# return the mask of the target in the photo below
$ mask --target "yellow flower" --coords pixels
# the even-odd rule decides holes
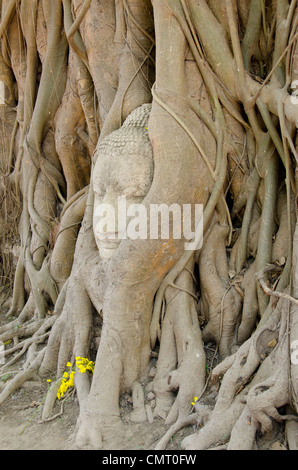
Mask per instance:
[[[64,372],[59,389],[57,393],[57,398],[60,400],[64,395],[67,391],[70,388],[74,386],[74,380],[75,370],[71,370],[69,374],[66,372]],[[94,369],[95,363],[87,358],[83,358],[79,356],[78,355],[75,359],[78,370],[82,373],[89,371],[93,373]],[[71,363],[69,362],[65,365],[68,367],[73,367]]]
[[[51,379],[47,379],[47,382],[51,383]]]
[[[69,388],[73,387],[74,383],[73,384],[73,379],[69,379],[69,380],[62,379],[62,380],[61,384],[57,393],[57,398],[60,400],[64,395]]]
[[[76,357],[76,365],[81,373],[85,373],[88,370],[93,373],[94,371],[94,365],[95,365],[93,361],[89,361],[89,359],[87,358]]]
[[[194,402],[191,402],[192,406],[195,406],[196,401],[197,403],[198,397],[194,397]]]

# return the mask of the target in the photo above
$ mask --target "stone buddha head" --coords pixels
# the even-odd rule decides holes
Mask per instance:
[[[98,146],[96,151],[97,157],[92,177],[94,196],[93,228],[95,239],[101,259],[111,259],[115,254],[122,240],[119,231],[119,220],[125,218],[124,224],[128,223],[127,214],[119,214],[119,198],[125,198],[127,208],[133,204],[140,204],[146,196],[152,184],[154,167],[151,144],[148,135],[148,122],[151,109],[151,104],[145,104],[135,109],[127,118],[120,129],[109,134]]]

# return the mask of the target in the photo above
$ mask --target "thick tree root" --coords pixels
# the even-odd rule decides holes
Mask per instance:
[[[88,449],[92,450],[99,449],[121,449],[125,448],[129,439],[133,434],[133,429],[129,425],[124,425],[119,416],[115,416],[111,415],[107,416],[102,416],[97,414],[90,416],[87,413],[83,419],[81,413],[77,423],[78,429],[76,439],[76,444],[78,448],[84,450]],[[115,437],[117,438],[117,442],[115,444]]]
[[[219,346],[219,351],[222,358],[229,356],[231,352],[231,348],[235,342],[235,330],[240,312],[242,301],[241,295],[230,282],[229,271],[226,252],[226,242],[228,231],[228,227],[222,226],[216,223],[204,244],[200,254],[199,263],[201,288],[200,311],[201,316],[207,320],[207,324],[203,331],[203,337],[204,343],[211,341],[215,341]]]
[[[176,287],[169,287],[166,293],[166,312],[162,327],[161,344],[156,374],[152,384],[152,388],[156,395],[156,407],[153,415],[166,419],[166,423],[170,424],[188,414],[191,408],[191,402],[194,396],[201,393],[205,384],[206,361],[196,309],[196,303],[193,297],[195,292],[192,274],[193,262],[191,262],[188,267],[178,278],[176,282]],[[173,394],[178,391],[175,399]]]
[[[133,422],[138,423],[142,422],[147,421],[147,413],[145,408],[144,399],[144,393],[142,387],[142,385],[138,382],[133,383],[132,391],[133,407],[133,411],[130,416],[130,418]]]
[[[286,430],[285,428],[287,443],[288,441],[289,450],[298,450],[298,422],[296,421],[291,421],[293,420],[286,422]]]
[[[244,296],[242,312],[241,321],[238,329],[237,336],[237,344],[241,345],[250,337],[255,327],[258,311],[258,305],[256,279],[256,263],[254,262],[245,273],[241,286],[243,288]]]

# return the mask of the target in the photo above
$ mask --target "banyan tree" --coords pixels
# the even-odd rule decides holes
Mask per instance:
[[[297,448],[298,376],[298,255],[297,196],[298,56],[297,51],[298,9],[297,0],[1,0],[0,44],[1,238],[1,288],[6,318],[0,326],[0,341],[4,347],[1,375],[22,359],[22,366],[1,389],[0,405],[26,381],[55,376],[55,383],[44,402],[43,419],[51,415],[67,364],[84,357],[95,363],[93,371],[75,372],[73,385],[80,405],[76,441],[79,447],[100,448],[109,445],[110,438],[124,439],[127,431],[120,417],[119,400],[123,393],[132,393],[134,405],[131,421],[147,420],[142,405],[142,383],[155,395],[154,418],[165,420],[170,430],[156,446],[163,449],[171,435],[186,424],[196,424],[198,430],[183,440],[183,449],[206,449],[221,446],[230,449],[255,449],[257,435],[269,432],[275,421],[282,424],[288,448]],[[146,237],[119,237],[120,227],[114,223],[111,237],[102,237],[98,224],[98,210],[106,203],[117,210],[122,199],[135,210],[134,233],[138,236],[141,206],[150,219],[150,207],[159,207],[157,236],[152,236],[148,223]],[[187,236],[173,237],[174,214],[171,208],[203,206],[203,228],[198,246],[186,249]],[[194,211],[190,212],[194,235],[197,229]],[[169,237],[162,237],[162,227],[168,222]],[[154,360],[155,373],[147,376]],[[161,209],[169,208],[168,219]],[[216,397],[210,406],[210,393]]]

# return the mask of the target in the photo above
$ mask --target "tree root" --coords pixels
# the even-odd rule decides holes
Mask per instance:
[[[225,246],[226,244],[227,228],[216,224],[209,235],[201,251],[199,262],[201,288],[200,313],[203,318],[207,319],[207,324],[203,330],[203,337],[204,343],[215,340],[219,347],[220,355],[224,358],[230,354],[232,345],[235,341],[235,330],[242,302],[242,299],[235,287],[230,283],[229,270]]]
[[[191,408],[191,402],[194,396],[202,391],[205,383],[206,361],[196,309],[196,303],[191,294],[195,291],[192,274],[193,266],[193,260],[178,278],[176,284],[176,288],[168,287],[166,294],[166,311],[162,327],[161,345],[157,367],[157,371],[152,384],[152,388],[156,394],[156,405],[154,416],[166,417],[166,423],[170,424],[188,414]],[[178,391],[177,397],[174,402],[174,393]]]
[[[133,422],[138,423],[143,422],[147,420],[147,414],[144,403],[144,393],[141,385],[138,381],[133,384],[132,390],[133,408],[133,412],[131,413],[130,418]]]
[[[4,402],[8,398],[24,383],[35,378],[38,379],[38,370],[42,361],[46,348],[43,348],[37,355],[31,364],[26,366],[28,367],[26,369],[24,366],[24,370],[18,373],[8,384],[4,389],[0,395],[0,407]]]
[[[257,318],[258,310],[258,304],[256,284],[256,263],[254,262],[249,268],[243,276],[243,280],[241,284],[244,292],[244,296],[242,314],[241,321],[238,329],[237,336],[237,344],[241,345],[248,339],[255,328]]]
[[[39,420],[38,424],[41,424],[53,421],[54,420],[61,416],[62,416],[64,410],[65,398],[61,403],[61,407],[59,412],[55,414],[55,415],[48,418],[43,418],[40,422]]]
[[[193,413],[191,414],[183,417],[177,420],[170,428],[158,443],[155,448],[155,450],[164,450],[172,437],[175,434],[184,427],[196,424],[198,417],[198,413]]]
[[[85,414],[85,418],[83,420],[81,412],[77,423],[78,431],[76,438],[76,444],[78,448],[83,450],[88,449],[109,449],[113,446],[120,449],[123,448],[132,433],[131,429],[123,424],[119,417],[111,415],[107,416],[102,416],[97,414],[93,415]],[[115,444],[115,436],[117,436],[117,444]]]
[[[212,375],[213,382],[222,379],[216,404],[206,424],[199,432],[186,438],[183,442],[183,448],[200,450],[209,448],[216,444],[226,442],[230,439],[227,449],[252,449],[256,432],[259,428],[263,432],[270,430],[272,423],[271,418],[280,422],[293,417],[281,416],[276,409],[288,404],[290,400],[289,385],[289,372],[288,341],[286,332],[288,303],[285,299],[281,299],[269,319],[264,325],[259,327],[253,335],[239,349],[236,353],[226,359],[215,368]]]
[[[58,305],[60,302],[59,297],[61,296],[65,300],[62,312],[56,321],[52,329],[45,356],[39,372],[41,376],[47,376],[55,371],[57,374],[57,378],[62,377],[66,363],[76,356],[87,357],[89,348],[88,341],[92,320],[92,312],[90,299],[86,292],[85,288],[78,283],[77,279],[71,278],[67,284],[65,290],[63,288],[58,299]]]
[[[10,309],[9,310],[6,315],[6,317],[10,317],[15,315],[19,315],[22,311],[24,307],[25,303],[25,299],[24,276],[24,254],[21,254],[18,261],[15,274],[13,290],[13,295]]]
[[[61,214],[61,218],[57,235],[54,241],[54,245],[50,263],[50,273],[56,284],[59,292],[70,275],[72,266],[77,236],[83,217],[87,200],[88,188],[85,188],[78,193],[65,205]]]
[[[298,450],[298,423],[295,421],[291,420],[286,422],[286,427],[285,427],[287,442],[288,442],[289,450]]]
[[[41,269],[37,270],[34,265],[33,260],[30,254],[30,250],[28,248],[26,251],[26,260],[25,267],[30,280],[31,290],[40,318],[44,318],[46,314],[46,309],[45,294],[47,294],[52,302],[53,305],[55,305],[58,295],[58,289],[55,282],[50,273],[48,264],[48,260],[46,257],[43,261]]]
[[[15,345],[4,352],[4,358],[16,353],[12,359],[5,363],[1,368],[1,372],[9,371],[12,365],[22,358],[26,353],[26,359],[23,366],[23,371],[18,373],[6,386],[0,396],[0,405],[16,390],[25,382],[39,376],[38,375],[38,369],[42,361],[46,348],[38,352],[37,346],[45,342],[51,332],[46,330],[50,330],[55,321],[55,317],[49,317],[48,319],[33,321],[17,329],[15,328],[2,334],[1,337],[5,341],[14,340]],[[20,342],[18,340],[23,337],[27,337],[28,338]]]
[[[241,416],[235,425],[233,430],[228,448],[230,450],[251,449],[255,438],[256,431],[260,429],[263,434],[270,431],[272,427],[272,419],[279,423],[288,420],[298,420],[298,416],[288,415],[280,415],[278,409],[289,403],[290,399],[289,378],[288,335],[281,324],[278,345],[267,359],[271,364],[269,368],[270,372],[269,376],[257,381],[254,379],[246,397],[246,406]],[[289,308],[288,304],[284,303],[283,311],[283,325],[285,326],[284,312]]]
[[[270,272],[280,272],[281,270],[280,266],[274,265],[270,265],[260,272],[256,274],[258,280],[262,288],[267,295],[272,296],[273,296],[280,299],[281,298],[286,299],[293,303],[297,306],[298,304],[298,300],[291,296],[285,293],[275,291],[269,288],[265,281],[264,276],[265,278],[265,273]]]
[[[45,421],[49,420],[54,407],[57,399],[57,394],[61,383],[61,379],[55,382],[51,387],[46,397],[42,412],[42,420]]]

